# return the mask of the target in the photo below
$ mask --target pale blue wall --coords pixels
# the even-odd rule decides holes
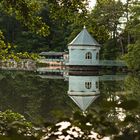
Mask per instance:
[[[69,76],[69,91],[72,92],[77,91],[78,92],[82,92],[80,91],[86,92],[99,91],[99,86],[97,89],[96,85],[96,81],[99,85],[99,77],[97,76]],[[91,89],[87,89],[85,86],[85,82],[91,82],[92,84],[92,85]]]
[[[94,64],[96,60],[96,55],[98,51],[99,54],[99,50],[91,49],[69,49],[69,64],[78,65],[90,65]],[[91,52],[92,54],[92,59],[85,59],[85,56],[87,52]]]

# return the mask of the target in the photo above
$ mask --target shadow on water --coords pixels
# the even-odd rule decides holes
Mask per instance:
[[[44,139],[58,139],[69,138],[84,140],[97,139],[101,139],[106,138],[116,140],[140,140],[140,108],[139,104],[140,96],[140,76],[136,75],[78,75],[70,75],[64,72],[49,72],[41,71],[37,73],[16,72],[0,71],[0,105],[1,103],[0,110],[3,111],[9,109],[13,111],[13,112],[17,112],[25,116],[28,121],[32,122],[31,126],[42,128],[45,130],[42,134],[42,131],[35,130],[31,131],[33,137],[25,137],[22,139],[40,139],[41,136],[43,140]],[[37,137],[35,138],[34,131],[38,134],[41,134]],[[5,130],[7,134],[11,136],[9,131]],[[13,130],[13,126],[12,124],[9,130]],[[4,123],[8,125],[8,121]],[[21,125],[17,126],[21,128]],[[20,122],[21,120],[17,120]]]

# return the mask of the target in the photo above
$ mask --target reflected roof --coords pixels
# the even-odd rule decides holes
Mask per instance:
[[[88,96],[90,95],[86,96],[88,95],[85,96],[79,95],[80,96],[70,95],[68,96],[77,104],[80,109],[84,111],[90,106],[92,102],[96,100],[99,96],[100,95],[96,95],[90,96],[92,95]]]
[[[100,45],[89,33],[85,27],[83,29],[74,39],[69,45],[70,46],[95,46],[100,47]]]

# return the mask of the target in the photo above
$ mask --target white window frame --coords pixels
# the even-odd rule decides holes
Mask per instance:
[[[92,53],[91,52],[87,52],[85,55],[85,59],[92,59]]]
[[[92,87],[92,82],[85,82],[85,88],[87,89],[91,89]]]

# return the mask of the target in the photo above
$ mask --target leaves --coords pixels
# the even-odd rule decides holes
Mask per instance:
[[[92,12],[93,12],[93,14],[99,26],[104,25],[107,30],[111,33],[111,31],[114,35],[114,38],[117,34],[117,28],[120,23],[119,20],[121,16],[122,18],[122,16],[124,12],[124,10],[122,2],[118,1],[111,0],[107,0],[101,1],[99,0],[96,5]]]
[[[127,54],[124,55],[124,60],[125,60],[128,67],[130,69],[133,71],[139,71],[140,69],[140,63],[139,59],[140,55],[140,44],[139,46],[140,40],[140,18],[139,20],[140,2],[138,1],[135,2],[134,1],[132,5],[131,3],[130,12],[130,19],[128,23],[127,24],[126,29],[129,34],[130,39],[131,43],[130,41],[131,44],[128,44],[128,50]]]
[[[128,46],[128,53],[123,56],[125,57],[123,57],[127,64],[130,69],[136,71],[140,69],[140,58],[139,60],[140,56],[140,42],[139,44],[140,41],[138,41],[134,44],[132,44]]]
[[[0,121],[1,119],[0,123],[1,127],[0,128],[0,135],[8,135],[12,132],[21,134],[33,136],[34,135],[34,131],[32,127],[32,124],[26,121],[26,119],[24,118],[25,117],[17,113],[12,112],[11,110],[8,110],[4,112],[0,112]]]
[[[119,104],[119,108],[120,107],[124,109],[129,110],[136,109],[138,107],[139,103],[135,100],[129,100],[121,102],[121,104]]]
[[[61,0],[57,1],[59,0],[48,0],[48,3],[50,7],[50,11],[51,17],[55,19],[59,18],[66,21],[70,21],[73,22],[74,20],[73,16],[74,18],[75,16],[75,19],[78,14],[79,12],[82,16],[83,14],[83,19],[85,14],[86,16],[87,11],[86,7],[87,3],[87,0]]]
[[[35,60],[36,59],[40,57],[36,54],[31,53],[33,54],[26,53],[28,52],[20,53],[22,52],[18,53],[14,53],[12,50],[12,48],[14,48],[17,46],[11,46],[11,44],[10,43],[6,44],[4,40],[5,40],[5,39],[2,32],[0,30],[0,59],[4,61],[11,59],[14,59],[16,61],[20,61],[20,59],[29,59],[30,58]]]
[[[2,8],[3,6],[4,12],[5,12],[10,15],[12,16],[14,15],[17,20],[18,20],[25,26],[33,32],[39,35],[41,35],[45,37],[46,36],[49,34],[49,27],[43,22],[41,17],[39,16],[37,16],[37,11],[41,10],[40,9],[40,6],[38,2],[35,0],[36,1],[22,0],[17,0],[19,1],[13,0],[4,0],[1,2]]]

